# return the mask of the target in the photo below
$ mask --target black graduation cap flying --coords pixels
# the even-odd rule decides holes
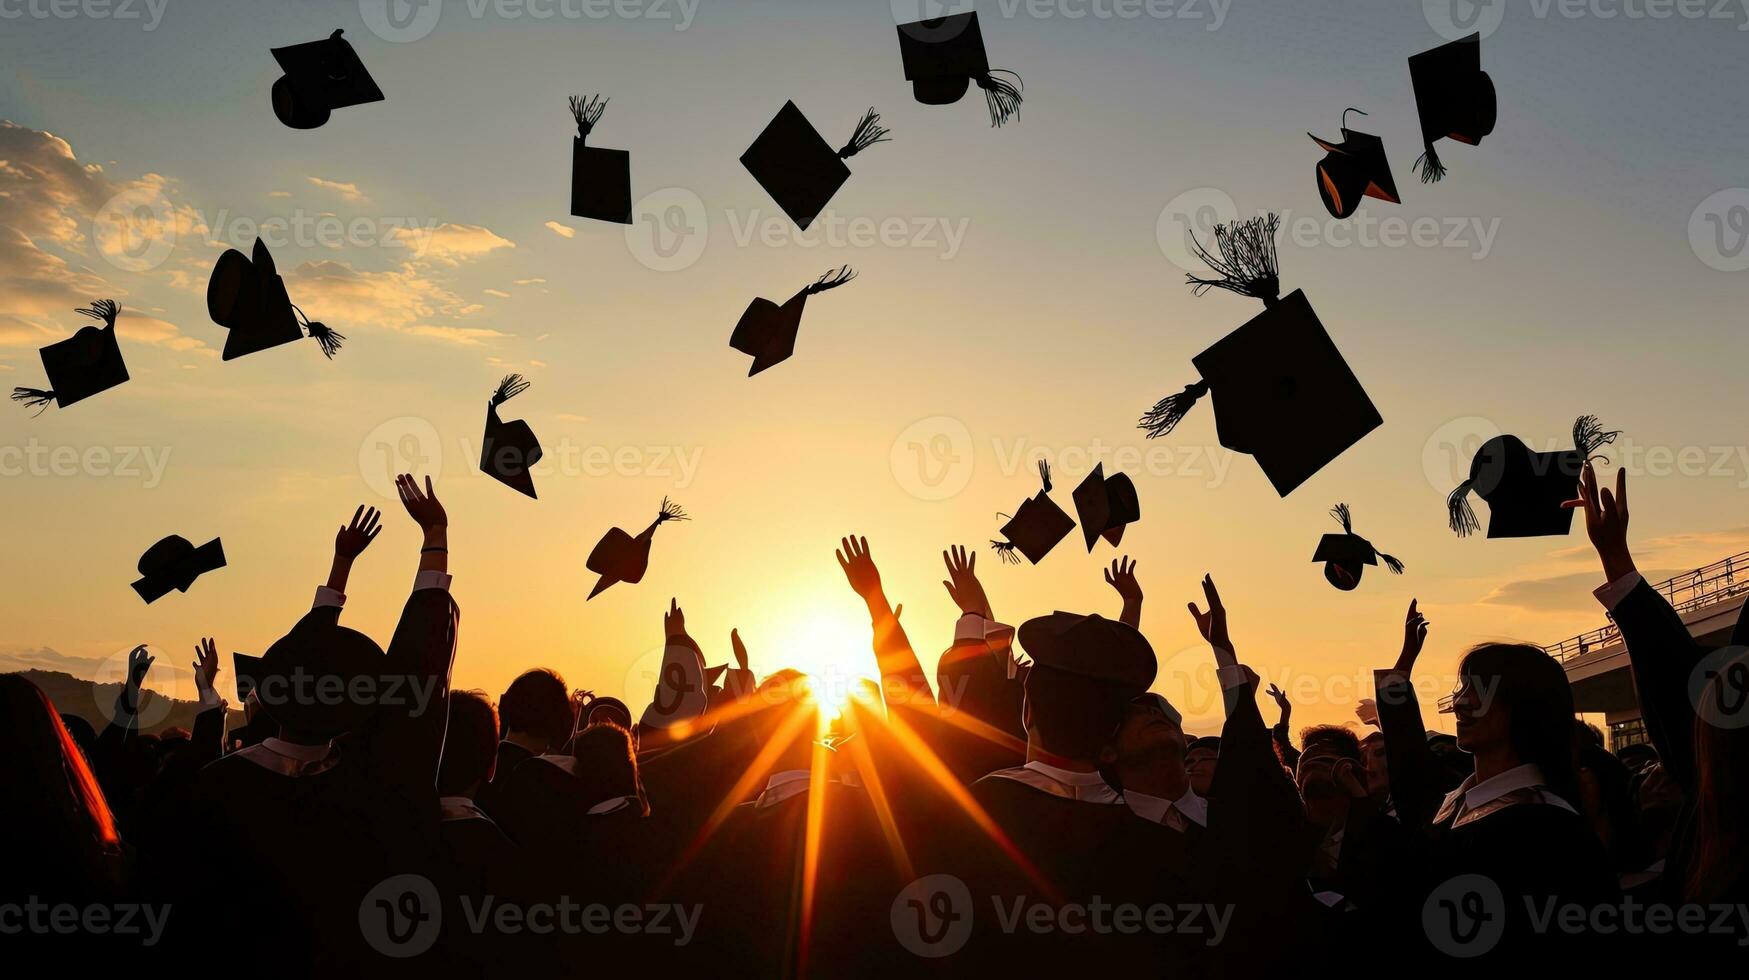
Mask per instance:
[[[1127,474],[1118,473],[1106,479],[1102,463],[1098,463],[1076,488],[1072,497],[1088,551],[1092,551],[1096,541],[1102,537],[1113,546],[1119,545],[1126,525],[1139,520],[1139,500],[1134,483]]]
[[[115,328],[119,307],[112,299],[95,300],[91,307],[76,309],[79,313],[103,323],[102,327],[86,325],[69,338],[41,348],[39,352],[50,389],[14,387],[11,398],[27,407],[38,408],[38,415],[52,402],[62,408],[127,381],[129,376],[121,354]]]
[[[898,25],[898,34],[905,78],[912,83],[915,100],[924,105],[943,105],[958,102],[974,82],[985,92],[992,126],[1000,127],[1016,115],[1022,101],[1020,77],[1015,72],[990,68],[976,11]],[[1012,76],[1013,82],[995,76],[999,75]]]
[[[1013,554],[1017,550],[1033,564],[1037,563],[1074,529],[1076,523],[1049,496],[1052,486],[1048,462],[1040,459],[1038,465],[1042,488],[1040,492],[1022,503],[1013,516],[1009,518],[1000,531],[1006,541],[991,540],[991,544],[1004,562],[1018,564],[1020,559]]]
[[[499,417],[498,410],[501,405],[525,391],[530,385],[520,374],[509,374],[504,377],[489,400],[482,443],[481,470],[500,482],[532,498],[537,497],[530,470],[542,457],[542,449],[528,422],[520,419],[504,423]]]
[[[1558,452],[1536,452],[1514,435],[1499,435],[1484,443],[1472,460],[1469,477],[1447,497],[1448,525],[1460,537],[1466,537],[1481,528],[1467,498],[1472,491],[1489,503],[1490,517],[1487,538],[1565,536],[1571,529],[1572,510],[1561,505],[1577,497],[1583,466],[1600,447],[1614,442],[1620,430],[1603,431],[1596,415],[1578,417],[1571,431],[1575,449]]]
[[[1281,298],[1274,239],[1280,217],[1272,215],[1215,227],[1218,258],[1193,240],[1196,252],[1218,275],[1213,278],[1186,276],[1197,296],[1215,287],[1262,300],[1265,310],[1193,359],[1202,379],[1159,401],[1138,423],[1153,439],[1171,432],[1203,395],[1213,392],[1218,438],[1225,448],[1253,455],[1279,494],[1284,497],[1383,422],[1380,415],[1332,341],[1301,290]]]
[[[1489,75],[1481,69],[1480,34],[1476,33],[1409,58],[1409,67],[1425,147],[1424,154],[1416,161],[1423,182],[1438,182],[1448,172],[1440,160],[1434,145],[1440,139],[1448,138],[1470,145],[1478,145],[1495,127],[1498,109],[1496,89]]]
[[[1357,210],[1362,197],[1372,197],[1394,204],[1401,203],[1381,138],[1375,135],[1351,130],[1346,126],[1346,113],[1355,112],[1366,115],[1364,111],[1349,107],[1343,114],[1342,143],[1332,143],[1308,132],[1308,136],[1327,152],[1316,168],[1319,192],[1329,213],[1339,219],[1348,218]]]
[[[788,216],[804,231],[851,174],[844,161],[875,143],[886,141],[887,128],[878,125],[880,116],[871,106],[856,126],[846,144],[835,152],[791,100],[786,103],[740,158],[742,164]]]
[[[332,110],[384,100],[384,95],[350,44],[342,36],[343,31],[337,28],[327,39],[270,49],[284,73],[272,86],[272,101],[275,114],[283,124],[296,129],[313,129],[327,123]]]
[[[1366,565],[1376,565],[1382,560],[1387,569],[1394,574],[1402,575],[1404,564],[1394,557],[1377,551],[1369,541],[1353,532],[1351,511],[1347,504],[1339,503],[1329,513],[1343,528],[1342,534],[1325,534],[1321,539],[1312,560],[1325,563],[1324,573],[1327,580],[1339,590],[1350,591],[1357,587]]]
[[[319,322],[312,322],[290,301],[287,289],[264,242],[257,237],[252,248],[252,258],[235,249],[228,249],[219,259],[208,282],[207,303],[211,320],[229,329],[221,359],[228,360],[302,339],[307,328],[309,338],[316,340],[325,357],[332,358],[346,338]]]
[[[198,547],[179,535],[169,535],[152,545],[139,560],[136,568],[142,577],[131,585],[148,605],[173,589],[185,593],[200,575],[226,566],[226,561],[221,541],[217,538]]]
[[[570,213],[575,216],[628,224],[632,222],[628,151],[587,146],[586,141],[603,114],[608,100],[593,96],[570,96],[569,105],[578,133],[574,139],[573,166]]]
[[[847,265],[830,271],[780,305],[760,296],[749,303],[733,331],[729,343],[732,348],[754,358],[748,373],[749,378],[788,359],[793,353],[801,319],[808,296],[842,286],[857,276]]]
[[[647,569],[652,539],[657,528],[665,522],[689,519],[682,508],[664,497],[657,519],[634,538],[619,527],[611,528],[598,542],[587,558],[586,567],[591,571],[598,573],[600,577],[587,598],[591,598],[618,582],[639,583]]]

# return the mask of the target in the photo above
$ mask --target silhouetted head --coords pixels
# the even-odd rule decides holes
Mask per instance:
[[[1113,742],[1124,720],[1125,707],[1133,695],[1125,685],[1041,665],[1035,661],[1025,680],[1024,722],[1030,739],[1047,752],[1063,759],[1096,761],[1102,749]]]
[[[498,740],[498,721],[496,712],[483,691],[452,691],[448,700],[448,720],[437,780],[439,796],[465,796],[473,799],[480,787],[493,778]]]
[[[119,852],[120,842],[115,821],[89,763],[46,695],[29,680],[17,674],[0,674],[0,743],[7,747],[0,754],[0,786],[6,787],[9,803],[0,809],[0,838],[10,842],[12,847],[29,851],[24,860],[39,867],[54,867],[70,876],[94,873],[104,855]]]
[[[1384,736],[1381,732],[1374,730],[1359,740],[1366,769],[1365,781],[1368,794],[1371,798],[1382,802],[1389,794],[1389,777]]]
[[[498,709],[502,736],[506,738],[513,734],[533,737],[551,750],[564,746],[571,736],[573,721],[570,694],[562,677],[552,669],[538,668],[527,671],[513,681],[500,700]]]
[[[1176,710],[1161,696],[1150,693],[1129,699],[1124,706],[1120,725],[1112,742],[1102,749],[1099,756],[1100,771],[1108,773],[1107,782],[1126,783],[1125,773],[1140,770],[1156,770],[1183,776],[1187,741]]]
[[[1520,764],[1534,764],[1541,770],[1544,784],[1569,803],[1577,804],[1576,760],[1577,727],[1571,689],[1562,666],[1539,647],[1519,644],[1485,644],[1468,651],[1459,667],[1461,686],[1454,704],[1458,746],[1475,757],[1506,750]]]
[[[610,722],[590,726],[578,734],[572,744],[572,753],[576,760],[575,772],[582,789],[583,802],[589,807],[620,797],[636,797],[647,813],[633,742],[628,730]]]
[[[1317,826],[1330,827],[1342,822],[1354,798],[1349,788],[1349,782],[1365,787],[1365,759],[1359,739],[1354,731],[1343,726],[1322,725],[1305,728],[1301,733],[1302,750],[1296,767],[1295,778],[1303,799],[1308,820]]]
[[[1217,736],[1204,736],[1189,741],[1186,753],[1186,769],[1192,789],[1202,796],[1209,797],[1218,761],[1221,739]]]
[[[598,724],[614,724],[629,731],[633,728],[633,718],[629,707],[620,699],[609,697],[595,697],[588,705],[583,723],[583,728]]]

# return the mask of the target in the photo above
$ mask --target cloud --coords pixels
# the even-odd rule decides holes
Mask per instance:
[[[409,326],[392,328],[409,335],[437,340],[461,346],[480,346],[483,341],[500,339],[513,336],[497,330],[488,328],[472,328],[417,324]]]
[[[33,648],[0,650],[0,672],[9,672],[30,670],[59,671],[81,678],[92,678],[105,663],[102,659],[70,656],[48,647]]]
[[[564,238],[568,239],[574,237],[575,233],[574,229],[550,220],[545,223],[545,227]]]
[[[290,192],[286,191],[270,191],[267,196],[270,198],[289,198],[292,196]]]
[[[588,416],[579,415],[568,413],[559,413],[553,417],[559,421],[576,422],[582,423],[590,421]]]
[[[452,267],[502,248],[515,248],[514,243],[481,226],[445,223],[424,228],[406,227],[391,229],[385,237],[388,241],[399,242],[412,249],[415,259],[436,262]]]
[[[311,176],[306,178],[311,185],[336,194],[349,203],[360,203],[369,199],[359,189],[356,184],[352,183],[327,180],[317,177]]]
[[[544,284],[547,280],[543,278],[529,278],[514,280],[513,285],[522,286],[534,284]]]
[[[496,289],[489,288],[482,291],[486,295],[498,298],[510,298],[510,293]]]

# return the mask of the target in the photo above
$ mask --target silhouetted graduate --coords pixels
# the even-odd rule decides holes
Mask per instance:
[[[795,105],[789,100],[740,158],[743,165],[788,216],[804,231],[848,178],[851,173],[843,161],[874,144],[886,140],[887,129],[879,125],[879,114],[871,107],[866,111],[844,146],[835,152]]]
[[[846,265],[834,271],[829,271],[781,305],[759,296],[750,302],[733,331],[729,343],[731,347],[754,358],[748,373],[750,377],[786,360],[792,355],[806,301],[809,296],[842,286],[855,278],[857,274]]]
[[[906,80],[911,81],[915,100],[926,105],[943,105],[958,102],[974,82],[985,92],[993,127],[1000,127],[1016,115],[1022,100],[1020,78],[1015,72],[990,68],[976,11],[898,25],[900,49]],[[1012,76],[1013,82],[1000,78],[996,75]]]
[[[228,360],[303,339],[307,328],[309,338],[316,340],[324,355],[331,359],[346,338],[321,323],[311,321],[290,301],[287,289],[263,240],[256,238],[250,258],[234,248],[222,253],[210,277],[207,293],[208,314],[214,322],[229,329],[221,359]]]
[[[578,131],[574,141],[571,200],[571,215],[628,224],[632,222],[628,151],[587,146],[586,141],[603,114],[608,100],[593,96],[571,96],[568,103]]]
[[[142,577],[131,585],[144,601],[150,604],[173,589],[185,593],[196,579],[203,574],[224,567],[226,562],[221,540],[216,538],[198,547],[179,535],[169,535],[152,545],[139,560],[136,568]]]
[[[1075,522],[1049,496],[1052,486],[1048,462],[1040,459],[1038,465],[1042,488],[1040,492],[1022,503],[1016,512],[1000,530],[1006,541],[991,541],[992,546],[1004,562],[1018,564],[1019,559],[1014,556],[1016,549],[1035,565],[1075,527]]]
[[[1348,112],[1368,113],[1350,107],[1343,113],[1342,142],[1332,143],[1308,132],[1308,136],[1327,152],[1316,168],[1320,194],[1329,213],[1339,219],[1348,218],[1356,211],[1363,197],[1372,197],[1394,204],[1401,203],[1381,138],[1375,135],[1351,130],[1345,125]]]
[[[343,30],[337,29],[326,39],[271,49],[284,73],[272,86],[273,111],[282,123],[294,129],[313,129],[327,123],[332,110],[384,100],[384,95],[350,44],[342,36]]]
[[[1438,157],[1434,143],[1447,137],[1474,146],[1494,130],[1497,119],[1497,93],[1490,76],[1481,69],[1480,37],[1478,33],[1413,56],[1408,61],[1425,147],[1424,155],[1416,161],[1423,182],[1438,182],[1448,171]]]
[[[1263,300],[1264,311],[1192,360],[1202,379],[1163,399],[1140,418],[1151,439],[1170,433],[1203,395],[1214,392],[1218,439],[1225,448],[1254,455],[1275,489],[1284,497],[1378,426],[1383,420],[1300,290],[1278,299],[1280,287],[1274,238],[1280,217],[1272,215],[1215,227],[1218,258],[1196,243],[1196,252],[1218,275],[1213,278],[1186,276],[1197,296],[1214,287]]]
[[[1118,473],[1106,479],[1100,462],[1073,492],[1073,500],[1088,551],[1093,549],[1095,541],[1102,537],[1113,546],[1120,544],[1125,526],[1139,520],[1139,501],[1134,483],[1127,474]]]
[[[69,338],[41,348],[39,352],[51,389],[14,387],[11,399],[37,409],[39,415],[51,401],[62,408],[128,381],[129,376],[120,351],[115,328],[119,307],[112,299],[94,300],[92,307],[76,309],[79,313],[102,322],[102,327],[87,325]]]
[[[587,598],[591,598],[618,582],[639,583],[647,570],[651,543],[656,529],[665,522],[689,519],[682,508],[664,497],[657,519],[634,538],[618,527],[611,528],[600,540],[588,556],[585,567],[601,576]]]
[[[1481,529],[1467,497],[1473,491],[1490,505],[1489,538],[1545,536],[1565,536],[1571,529],[1572,510],[1560,506],[1577,495],[1583,466],[1603,446],[1614,442],[1620,431],[1603,431],[1596,416],[1582,416],[1575,421],[1572,434],[1576,449],[1549,453],[1534,451],[1514,435],[1499,435],[1484,443],[1472,461],[1469,477],[1450,494],[1447,502],[1449,527],[1461,538]]]
[[[498,406],[526,390],[530,384],[519,374],[509,374],[504,377],[489,401],[482,445],[481,470],[500,482],[532,498],[537,497],[530,470],[542,457],[542,448],[526,420],[501,421],[498,414]]]
[[[1353,533],[1351,511],[1347,504],[1339,503],[1329,512],[1344,528],[1341,534],[1326,534],[1322,537],[1312,560],[1325,563],[1324,574],[1328,581],[1339,590],[1351,591],[1358,585],[1366,565],[1377,565],[1380,559],[1393,574],[1402,574],[1404,567],[1403,563],[1394,557],[1377,551],[1367,539]]]

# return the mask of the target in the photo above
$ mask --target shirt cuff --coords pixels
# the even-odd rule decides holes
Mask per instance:
[[[1612,612],[1644,579],[1638,571],[1632,571],[1611,582],[1594,590],[1594,595],[1607,611]]]
[[[225,704],[224,700],[220,697],[215,688],[196,685],[199,689],[198,703],[204,708],[218,707]]]
[[[318,586],[315,593],[312,609],[327,607],[343,607],[346,601],[345,594],[325,586]]]
[[[1216,673],[1217,678],[1223,690],[1230,690],[1249,684],[1249,678],[1242,666],[1238,664],[1217,667]]]
[[[954,643],[969,640],[981,641],[992,647],[999,648],[1012,644],[1014,628],[996,621],[988,619],[977,613],[964,613],[956,623],[954,637]]]
[[[432,570],[427,570],[416,573],[414,585],[414,591],[433,589],[448,591],[452,578],[451,574],[442,571]]]

